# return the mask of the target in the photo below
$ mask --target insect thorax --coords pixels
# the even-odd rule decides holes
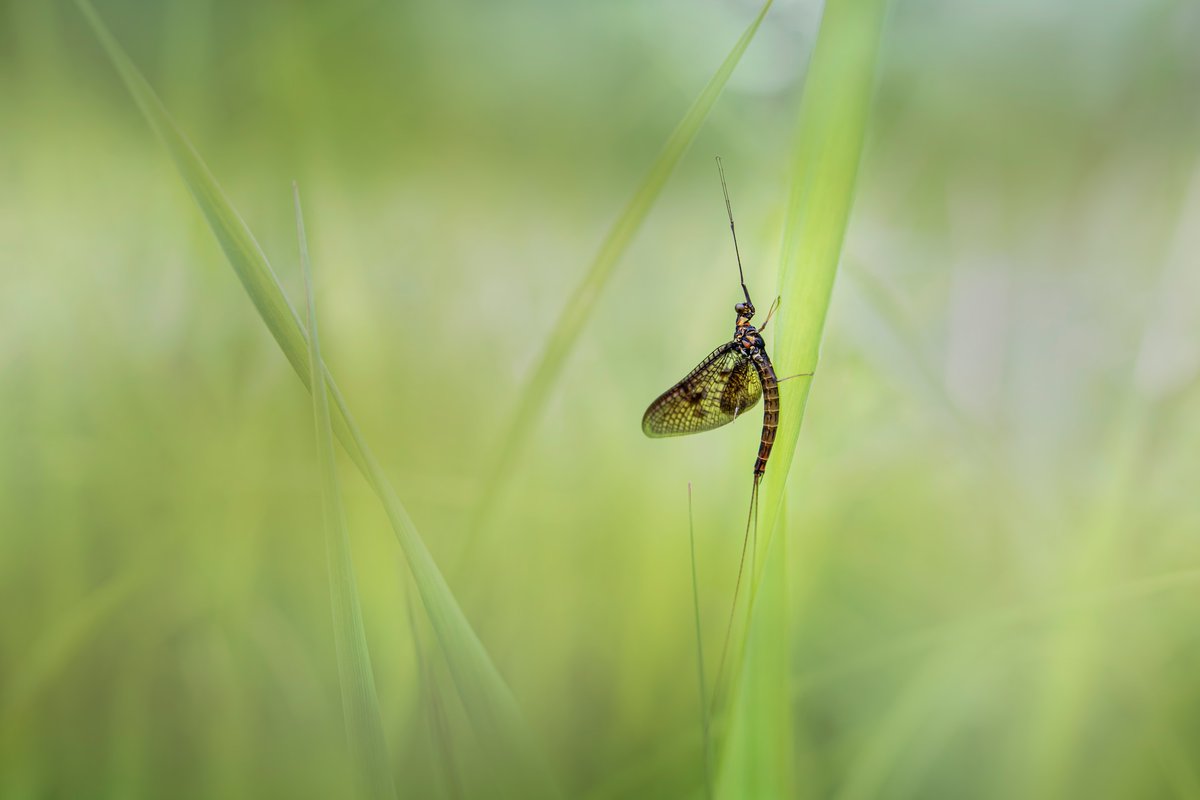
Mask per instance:
[[[761,336],[753,325],[743,324],[735,328],[734,341],[738,348],[751,355],[760,351],[764,348],[765,344]]]

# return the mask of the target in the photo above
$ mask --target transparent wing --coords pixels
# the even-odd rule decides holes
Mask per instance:
[[[730,422],[756,404],[762,396],[762,386],[754,362],[730,341],[713,352],[684,378],[654,401],[644,414],[642,426],[645,434],[654,438],[690,434],[714,429]]]

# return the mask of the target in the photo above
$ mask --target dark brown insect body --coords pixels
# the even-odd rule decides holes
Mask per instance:
[[[684,378],[657,398],[646,411],[642,424],[644,434],[654,438],[690,434],[717,428],[732,421],[763,399],[764,403],[763,425],[758,455],[754,468],[755,486],[764,474],[778,428],[780,407],[778,381],[759,330],[749,323],[756,312],[743,278],[741,283],[746,301],[735,305],[736,320],[733,339],[715,350]],[[741,277],[742,270],[723,171],[721,177]]]
[[[759,331],[748,323],[753,313],[752,305],[743,321],[740,310],[734,340],[735,345],[740,344],[752,361],[762,387],[764,412],[759,451],[754,468],[754,476],[756,483],[764,473],[774,442],[779,421],[780,400],[777,377],[770,359],[765,350],[765,344]]]

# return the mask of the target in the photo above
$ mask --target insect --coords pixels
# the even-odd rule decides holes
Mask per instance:
[[[733,339],[717,348],[681,380],[652,402],[643,417],[642,430],[648,437],[656,438],[690,434],[714,429],[731,422],[763,400],[763,423],[758,454],[754,467],[754,483],[756,488],[763,475],[774,443],[779,422],[780,405],[778,380],[761,335],[778,303],[773,303],[761,330],[750,324],[755,312],[745,281],[723,166],[719,157],[717,163],[737,259],[740,280],[745,300],[734,305],[736,319]]]

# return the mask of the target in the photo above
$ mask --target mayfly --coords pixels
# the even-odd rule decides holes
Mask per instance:
[[[735,304],[735,326],[732,340],[717,348],[681,380],[652,402],[642,418],[643,433],[652,438],[691,434],[711,430],[731,422],[763,400],[763,421],[758,453],[754,466],[751,498],[733,602],[718,670],[717,687],[723,673],[753,521],[756,539],[758,490],[770,456],[779,424],[780,410],[779,380],[767,353],[762,335],[778,305],[778,298],[771,306],[761,328],[751,325],[755,310],[745,282],[727,184],[721,159],[716,158],[738,266],[740,282],[745,301]]]
[[[681,380],[651,403],[644,415],[642,423],[643,433],[653,438],[691,434],[711,430],[731,422],[763,400],[763,422],[758,454],[754,467],[754,485],[756,489],[764,473],[776,437],[780,407],[778,380],[761,335],[765,329],[777,304],[773,304],[761,329],[757,329],[750,322],[756,312],[745,282],[723,165],[718,157],[717,161],[745,302],[735,304],[735,327],[732,340],[717,348]]]

